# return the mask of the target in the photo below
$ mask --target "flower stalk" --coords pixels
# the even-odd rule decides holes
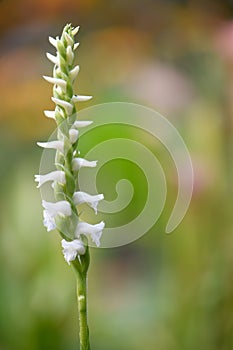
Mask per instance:
[[[87,322],[87,274],[90,262],[89,247],[89,242],[94,242],[96,246],[100,246],[100,240],[104,226],[104,221],[94,225],[80,220],[78,210],[78,206],[83,203],[87,203],[97,214],[97,206],[100,200],[104,198],[103,194],[91,194],[80,191],[77,187],[78,171],[83,167],[96,167],[97,161],[89,160],[78,157],[78,147],[79,129],[90,125],[93,121],[83,121],[77,120],[77,113],[75,104],[83,101],[87,101],[93,97],[90,96],[74,94],[73,88],[73,84],[79,72],[79,66],[74,64],[75,51],[79,44],[75,43],[74,36],[77,34],[79,27],[73,28],[69,23],[63,30],[61,37],[53,38],[49,36],[49,41],[56,50],[56,55],[46,53],[47,57],[54,65],[52,77],[44,76],[44,80],[53,85],[53,96],[51,98],[55,105],[54,111],[43,111],[46,117],[54,119],[57,125],[57,140],[46,142],[38,142],[37,144],[43,148],[56,150],[56,154],[54,163],[57,169],[51,172],[52,173],[36,175],[34,180],[38,182],[38,187],[42,187],[46,182],[51,182],[54,190],[55,202],[42,201],[44,222],[43,222],[48,232],[56,228],[59,232],[62,238],[62,245],[64,257],[68,264],[73,266],[77,280],[77,296],[79,315],[80,350],[90,350],[89,333]]]

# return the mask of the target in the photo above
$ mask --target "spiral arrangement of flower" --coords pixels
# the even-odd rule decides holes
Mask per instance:
[[[89,256],[88,241],[92,241],[96,246],[100,246],[100,239],[105,225],[103,221],[94,225],[80,220],[78,213],[78,206],[83,203],[87,203],[97,214],[97,207],[99,202],[104,198],[103,194],[92,195],[79,190],[77,181],[80,168],[85,167],[95,167],[98,161],[90,161],[79,157],[78,145],[79,137],[79,129],[90,125],[93,121],[83,121],[77,120],[77,113],[75,105],[77,102],[88,101],[92,96],[76,95],[73,91],[73,84],[79,72],[79,66],[74,64],[75,51],[80,43],[75,43],[74,36],[78,33],[79,27],[74,28],[69,24],[65,26],[60,38],[55,38],[49,37],[50,43],[56,48],[56,56],[47,52],[47,58],[54,64],[53,73],[53,77],[44,76],[44,79],[53,85],[53,95],[52,100],[55,104],[55,111],[44,111],[46,117],[54,119],[57,125],[57,140],[45,142],[38,142],[38,145],[43,148],[56,150],[55,162],[56,170],[42,175],[35,175],[35,181],[38,182],[38,188],[44,185],[45,183],[50,182],[54,191],[55,202],[42,201],[43,211],[43,222],[48,232],[57,228],[62,238],[62,244],[64,257],[68,264],[72,264],[76,272],[78,283],[77,292],[78,298],[80,329],[80,346],[82,350],[90,349],[87,321],[86,282],[87,271],[89,266]]]

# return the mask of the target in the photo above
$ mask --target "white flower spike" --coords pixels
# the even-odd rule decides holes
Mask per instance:
[[[83,158],[74,158],[72,162],[72,167],[73,171],[77,171],[82,167],[96,167],[97,163],[97,161],[90,161],[86,160]]]
[[[50,181],[54,182],[54,181],[58,182],[62,184],[65,184],[66,180],[65,177],[65,173],[62,171],[56,170],[58,171],[53,171],[47,174],[43,175],[35,175],[35,181],[38,182],[37,188],[41,187],[41,186],[47,182],[51,182]]]
[[[49,41],[56,50],[56,55],[46,53],[47,58],[54,64],[52,76],[44,76],[44,79],[53,85],[53,95],[52,100],[55,105],[54,111],[44,110],[45,117],[55,120],[57,127],[57,135],[56,140],[45,142],[38,142],[39,146],[46,149],[56,149],[56,155],[54,161],[56,170],[44,175],[35,175],[35,179],[38,183],[37,188],[48,182],[52,182],[52,188],[54,192],[55,202],[42,201],[43,211],[43,222],[48,231],[56,229],[58,230],[63,239],[61,243],[65,260],[70,265],[71,263],[76,272],[76,276],[78,281],[77,286],[79,318],[80,322],[80,349],[90,349],[86,311],[87,307],[86,300],[86,283],[90,257],[88,244],[91,240],[99,247],[103,230],[105,225],[103,221],[97,224],[93,225],[86,222],[80,222],[79,214],[76,206],[83,203],[87,203],[97,214],[97,207],[100,201],[104,198],[103,194],[92,195],[75,189],[78,184],[78,171],[83,167],[87,167],[91,168],[96,167],[98,161],[90,161],[79,157],[80,151],[78,148],[79,128],[87,127],[92,124],[92,121],[86,121],[76,120],[78,115],[75,103],[91,100],[92,96],[80,95],[75,94],[73,82],[78,75],[80,69],[79,65],[74,66],[74,54],[80,43],[75,43],[75,37],[80,27],[73,28],[70,24],[66,24],[60,37],[49,37]],[[81,316],[85,314],[85,318]]]
[[[88,204],[94,209],[95,213],[96,215],[97,213],[97,207],[100,201],[104,199],[104,195],[102,194],[95,195],[91,195],[87,193],[79,191],[77,191],[76,193],[75,191],[73,198],[75,205],[79,205],[83,203],[87,203]]]
[[[61,241],[63,249],[63,254],[65,259],[70,266],[70,262],[75,260],[77,256],[77,255],[81,255],[85,254],[86,249],[82,241],[78,239],[76,239],[72,241],[69,242],[64,239]]]
[[[91,239],[96,245],[98,248],[100,245],[100,239],[102,235],[102,232],[105,226],[105,224],[103,221],[99,223],[94,225],[86,223],[87,222],[79,222],[76,229],[75,234],[76,238],[80,238],[80,235],[84,235],[88,238],[89,236]]]

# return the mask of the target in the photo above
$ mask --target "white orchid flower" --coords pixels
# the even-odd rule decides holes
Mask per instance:
[[[65,184],[66,180],[65,177],[65,173],[62,171],[56,170],[44,175],[35,175],[35,181],[38,182],[37,188],[41,187],[41,186],[47,182],[51,181],[54,182],[54,181],[58,182],[62,184]]]
[[[64,100],[59,99],[54,97],[51,98],[54,103],[64,108],[67,114],[67,115],[71,115],[74,107],[73,104],[70,103]]]
[[[77,205],[84,203],[86,203],[90,205],[94,210],[97,215],[97,207],[100,201],[104,199],[104,195],[102,194],[95,195],[91,195],[87,193],[79,191],[76,191],[73,196],[74,204]]]
[[[75,121],[72,127],[73,128],[77,128],[77,129],[89,126],[90,125],[94,122],[92,121],[82,121],[76,120],[78,121]]]
[[[37,142],[37,145],[43,148],[51,149],[55,149],[61,152],[62,153],[64,153],[64,143],[63,141],[55,140],[54,141],[44,142]]]
[[[74,95],[71,100],[73,103],[82,102],[83,102],[87,101],[93,98],[92,96],[80,95]]]
[[[85,235],[86,237],[91,239],[96,245],[98,248],[100,245],[100,239],[102,235],[102,232],[105,226],[105,224],[102,220],[102,222],[93,225],[85,222],[79,222],[76,228],[75,235],[75,237],[80,238],[80,235]]]
[[[66,90],[67,82],[65,80],[58,78],[51,77],[47,76],[43,76],[43,77],[46,81],[55,85],[56,85],[60,86],[63,92],[67,91]]]
[[[44,221],[43,220],[44,225],[47,229],[47,231],[50,231],[56,228],[55,217],[58,215],[63,217],[67,216],[71,216],[72,212],[70,203],[66,201],[59,201],[54,203],[43,200],[42,205],[44,209],[43,213]]]
[[[96,167],[97,163],[97,161],[90,161],[86,160],[83,158],[74,158],[72,161],[72,165],[73,171],[77,171],[82,167]]]
[[[63,254],[65,259],[70,266],[70,262],[75,260],[77,256],[77,255],[81,255],[85,254],[86,249],[83,242],[81,240],[77,239],[74,240],[69,242],[64,239],[63,239],[61,243],[63,248]]]
[[[47,118],[55,119],[55,111],[53,111],[46,110],[45,109],[44,114]]]

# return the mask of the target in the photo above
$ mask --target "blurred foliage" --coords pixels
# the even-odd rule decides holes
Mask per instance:
[[[178,128],[187,144],[194,162],[195,180],[193,199],[188,213],[181,224],[171,236],[164,235],[164,230],[176,193],[176,181],[173,168],[165,151],[145,135],[137,135],[135,130],[130,132],[154,152],[167,169],[169,192],[165,210],[158,222],[143,238],[129,245],[113,249],[92,249],[92,261],[89,278],[89,317],[93,350],[132,350],[151,349],[170,350],[229,350],[233,348],[233,257],[232,186],[233,164],[232,160],[233,112],[233,1],[213,1],[158,1],[48,0],[1,0],[0,5],[0,36],[1,44],[0,67],[1,87],[0,106],[1,139],[0,160],[0,225],[1,229],[0,240],[0,350],[77,349],[77,318],[74,275],[62,258],[59,236],[54,232],[47,234],[42,224],[42,211],[39,194],[32,176],[38,172],[41,152],[35,145],[36,140],[47,139],[55,124],[43,117],[42,110],[54,108],[50,99],[51,87],[41,79],[42,74],[50,74],[51,66],[45,57],[45,51],[50,50],[47,35],[57,35],[66,22],[82,25],[79,37],[82,44],[77,56],[81,69],[76,90],[94,95],[93,103],[123,101],[140,103],[160,111]],[[128,173],[131,178],[136,169],[119,162],[103,170],[103,179],[98,185],[101,189],[107,185],[110,197],[114,195],[114,181],[122,173]],[[134,178],[139,195],[127,214],[130,218],[139,209],[144,197],[145,184],[141,186],[142,177],[139,171]],[[102,129],[103,137],[110,138],[110,132]]]

